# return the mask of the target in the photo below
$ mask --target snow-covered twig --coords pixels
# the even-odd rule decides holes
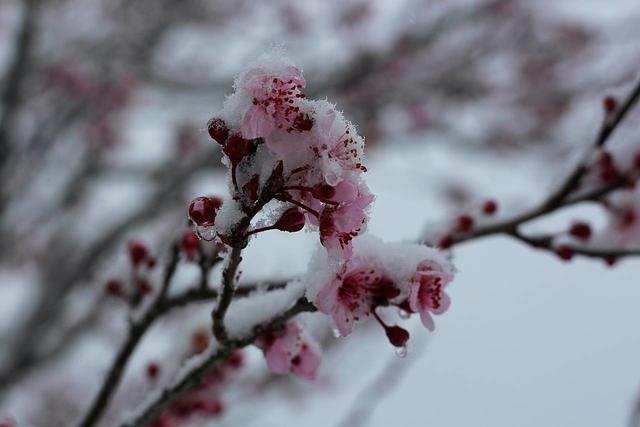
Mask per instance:
[[[259,325],[254,328],[253,332],[243,338],[227,340],[225,344],[200,363],[187,372],[179,376],[177,381],[165,389],[151,401],[137,411],[137,415],[130,421],[122,423],[121,427],[143,427],[154,421],[169,404],[183,393],[198,384],[206,374],[235,351],[254,343],[258,338],[266,333],[272,332],[282,328],[286,321],[303,312],[312,312],[316,310],[315,306],[304,298],[300,298],[294,305],[283,312],[264,325]]]

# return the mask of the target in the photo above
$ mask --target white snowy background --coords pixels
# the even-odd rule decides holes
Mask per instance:
[[[229,411],[221,420],[192,425],[384,427],[392,425],[415,426],[625,426],[640,388],[640,259],[622,260],[612,268],[599,261],[577,258],[567,264],[549,253],[534,251],[508,238],[493,237],[458,245],[453,252],[458,273],[450,288],[452,306],[445,314],[436,318],[436,333],[429,333],[412,318],[408,357],[398,358],[379,328],[363,325],[349,338],[331,339],[328,324],[313,324],[328,346],[316,384],[307,384],[295,378],[264,379],[266,371],[258,354],[251,353],[252,366],[239,382],[266,381],[259,389],[227,397]],[[550,154],[532,149],[528,155],[490,152],[449,143],[445,134],[430,133],[426,135],[391,135],[367,152],[367,182],[376,198],[368,230],[386,240],[415,240],[451,214],[443,197],[441,183],[451,180],[471,189],[479,201],[488,196],[499,200],[501,213],[540,202],[565,171],[563,162],[549,162]],[[165,128],[185,117],[203,125],[223,100],[200,93],[185,101],[169,99],[155,93],[141,93],[126,124],[127,146],[113,155],[135,167],[143,167],[170,156]],[[255,4],[257,20],[253,25],[230,29],[227,35],[216,32],[204,48],[219,50],[215,72],[225,76],[239,69],[247,59],[273,42],[282,42],[296,63],[317,73],[345,59],[338,38],[322,32],[322,23],[312,23],[318,43],[310,49],[270,33],[268,2]],[[28,388],[16,390],[2,407],[18,419],[29,410],[31,388],[61,384],[71,388],[96,387],[113,351],[113,336],[85,337],[72,354],[40,375],[29,379]],[[640,53],[638,38],[617,31],[620,22],[640,21],[640,6],[636,0],[546,0],[537,2],[550,13],[570,17],[611,38],[610,53],[614,59],[627,52]],[[266,233],[253,241],[242,264],[243,281],[302,274],[317,243],[317,235]],[[114,181],[94,196],[101,201],[86,215],[96,219],[77,226],[85,233],[97,232],[129,207],[141,190]],[[9,325],[21,317],[21,307],[31,298],[28,272],[1,271],[0,325]],[[580,147],[589,143],[598,130],[602,92],[587,96],[563,133],[566,146]],[[379,0],[374,5],[382,11],[367,43],[383,43],[409,14],[410,2]],[[171,325],[175,342],[155,330],[127,371],[138,376],[142,366],[177,343],[186,342],[184,329]],[[579,206],[535,226],[549,231],[563,228],[571,219],[582,218],[599,225],[603,218],[598,208]],[[185,198],[225,190],[224,179],[219,170],[201,175]],[[189,58],[189,50],[203,49],[186,31],[166,43]],[[604,57],[590,73],[608,73],[612,60]],[[461,132],[473,134],[477,119],[460,120]],[[115,320],[104,328],[116,335],[123,322]],[[331,3],[309,2],[309,10],[330,8]],[[197,272],[185,267],[181,277],[192,277]],[[615,93],[623,93],[626,86],[605,88]],[[202,307],[202,320],[208,317],[207,307]],[[180,62],[172,57],[167,66]]]

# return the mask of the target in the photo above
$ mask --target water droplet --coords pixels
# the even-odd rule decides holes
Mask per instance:
[[[396,355],[401,358],[405,358],[407,355],[408,351],[407,346],[402,346],[400,347],[396,347],[395,350]]]
[[[410,313],[405,310],[401,308],[398,309],[398,314],[400,318],[405,320],[410,318]]]
[[[216,236],[216,232],[215,227],[211,226],[197,226],[196,229],[196,233],[200,239],[204,240],[205,241],[213,241]]]
[[[332,328],[332,333],[335,338],[340,338],[342,336],[340,332],[337,328]]]

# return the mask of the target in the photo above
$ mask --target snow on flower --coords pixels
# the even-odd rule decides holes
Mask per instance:
[[[353,256],[341,262],[332,262],[324,252],[317,253],[311,263],[307,279],[307,295],[316,305],[321,312],[331,315],[340,334],[344,336],[351,333],[355,324],[372,315],[383,327],[393,345],[404,344],[408,338],[408,333],[397,326],[388,326],[375,311],[380,307],[395,306],[409,313],[419,312],[424,325],[430,330],[434,330],[432,315],[442,314],[449,307],[449,298],[444,292],[446,287],[453,278],[454,271],[451,263],[443,254],[434,249],[423,245],[407,243],[385,243],[372,236],[365,236],[355,239]]]
[[[368,209],[373,199],[361,176],[367,169],[363,164],[364,140],[336,108],[326,101],[307,99],[303,92],[306,83],[301,71],[279,53],[273,52],[262,57],[236,79],[234,86],[235,92],[227,98],[222,111],[209,121],[208,130],[212,138],[221,145],[224,156],[223,161],[229,169],[232,200],[223,204],[215,219],[217,233],[224,242],[232,241],[227,237],[236,232],[235,226],[257,205],[275,199],[283,205],[280,213],[295,206],[303,211],[309,228],[319,231],[321,243],[337,257],[350,256],[351,240],[365,231]],[[265,224],[258,232],[282,228],[272,224]]]

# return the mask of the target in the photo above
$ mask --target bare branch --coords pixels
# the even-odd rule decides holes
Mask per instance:
[[[170,403],[182,394],[199,383],[216,365],[224,360],[235,351],[253,343],[257,338],[266,333],[277,330],[283,327],[286,321],[302,312],[312,312],[316,310],[315,306],[302,297],[293,306],[274,318],[266,325],[256,327],[253,332],[241,339],[228,339],[223,346],[172,385],[162,391],[157,398],[138,411],[138,415],[132,421],[123,423],[121,427],[143,427],[154,421]]]

